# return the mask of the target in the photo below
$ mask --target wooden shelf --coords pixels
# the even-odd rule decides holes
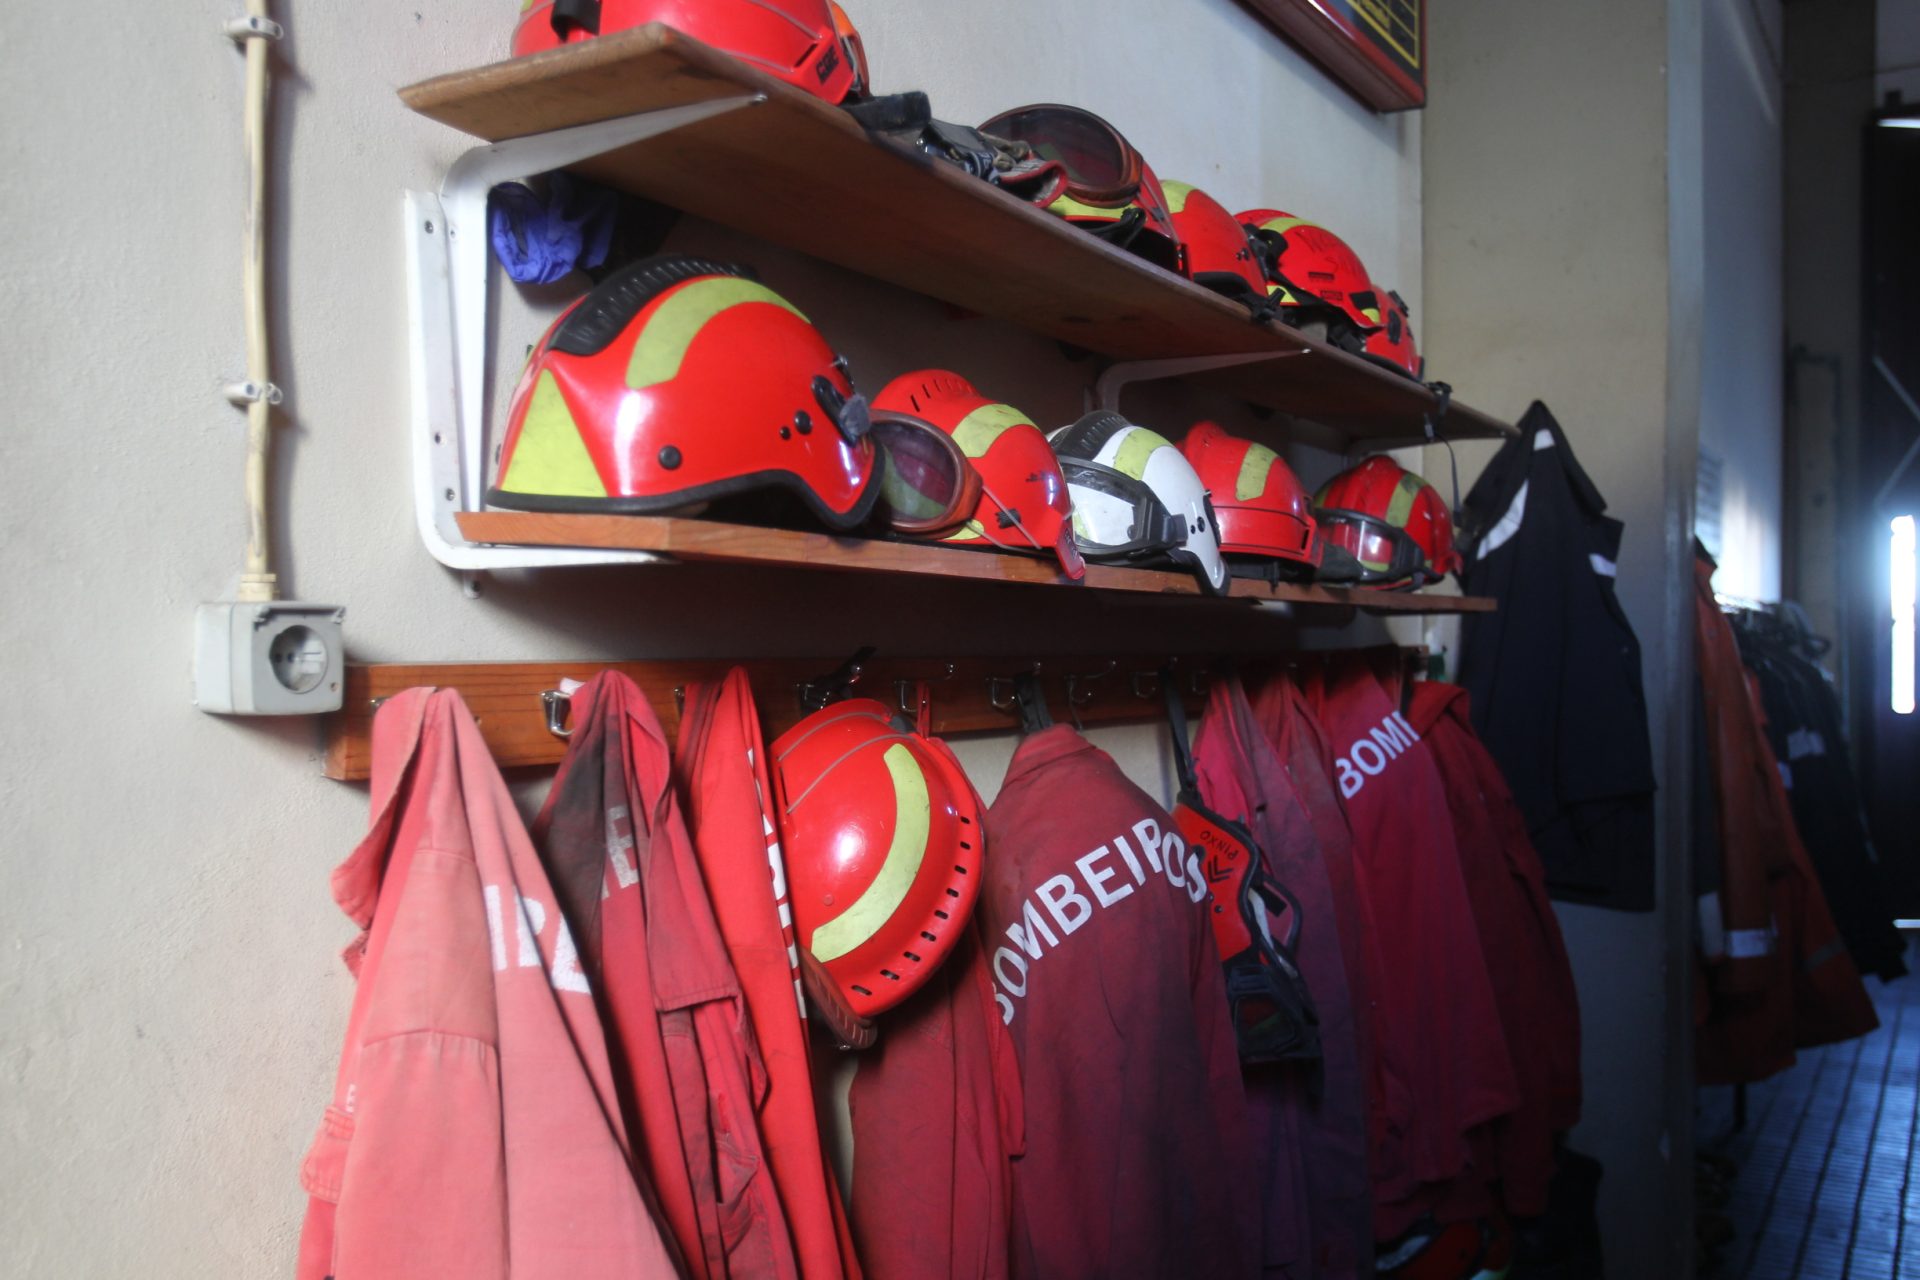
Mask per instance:
[[[757,93],[766,100],[628,146],[576,166],[586,176],[975,312],[990,315],[1119,361],[1263,354],[1282,358],[1204,375],[1204,380],[1264,405],[1322,424],[1349,439],[1406,441],[1417,437],[1436,400],[1422,385],[1276,324],[1256,325],[1243,308],[916,151],[873,139],[842,111],[666,28],[651,24],[528,57],[439,77],[400,90],[404,102],[419,113],[491,142],[650,111]],[[1502,436],[1513,428],[1455,401],[1443,430],[1453,438]]]
[[[508,545],[636,550],[667,554],[684,561],[766,565],[786,568],[870,572],[1176,596],[1200,596],[1199,584],[1191,573],[1089,564],[1084,582],[1074,583],[1051,560],[987,551],[745,526],[691,518],[484,511],[457,515],[460,530],[471,542]],[[1488,598],[1336,588],[1234,579],[1230,598],[1401,614],[1450,614],[1494,611],[1495,602]]]

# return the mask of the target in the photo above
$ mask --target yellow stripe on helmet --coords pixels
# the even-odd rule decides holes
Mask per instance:
[[[981,406],[967,414],[953,430],[952,436],[969,459],[981,459],[1005,430],[1016,425],[1031,425],[1030,419],[1018,410],[1006,404],[994,403]]]
[[[1414,503],[1425,483],[1421,477],[1411,472],[1404,472],[1397,485],[1385,517],[1386,522],[1397,528],[1405,529]]]
[[[551,369],[541,371],[523,418],[510,461],[498,485],[503,491],[551,496],[605,498],[608,492]]]
[[[926,781],[916,758],[904,743],[896,743],[886,749],[883,759],[891,778],[896,806],[893,838],[883,864],[868,887],[845,912],[815,929],[809,946],[823,964],[845,955],[870,939],[887,922],[906,897],[926,856],[930,827],[931,803]]]
[[[690,344],[708,322],[725,310],[747,303],[766,303],[782,308],[803,320],[807,318],[786,299],[757,282],[730,276],[712,276],[697,279],[673,290],[658,306],[635,341],[626,378],[628,385],[636,390],[668,381],[676,376]]]
[[[1162,447],[1171,448],[1170,442],[1151,430],[1137,426],[1129,429],[1120,444],[1112,464],[1115,469],[1137,480],[1144,480],[1144,473],[1149,459],[1154,451]]]
[[[1272,219],[1263,223],[1259,224],[1259,230],[1283,235],[1289,231],[1299,227],[1310,227],[1318,225],[1307,219],[1289,216]]]
[[[1063,218],[1079,218],[1103,221],[1118,221],[1130,206],[1106,207],[1085,204],[1063,194],[1045,207],[1047,211]]]
[[[1274,450],[1258,444],[1250,444],[1244,457],[1236,479],[1235,490],[1235,500],[1243,502],[1259,497],[1265,490],[1272,468],[1280,460]]]
[[[1175,181],[1163,181],[1161,185],[1169,213],[1182,212],[1188,197],[1195,189],[1191,184]]]

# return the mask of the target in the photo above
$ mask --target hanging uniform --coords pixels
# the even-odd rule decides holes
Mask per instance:
[[[620,672],[603,672],[573,694],[570,744],[533,830],[609,1033],[617,1091],[636,1148],[689,1275],[697,1280],[775,1280],[799,1275],[784,1217],[762,1150],[755,1117],[767,1084],[740,988],[716,926],[672,785],[665,733],[636,683]]]
[[[1696,547],[1695,643],[1712,775],[1716,785],[1722,863],[1719,892],[1700,899],[1698,932],[1709,1001],[1697,1038],[1696,1073],[1702,1084],[1760,1080],[1792,1064],[1795,1049],[1864,1035],[1878,1025],[1877,1016],[1830,915],[1794,822],[1777,761],[1766,739],[1756,684],[1741,662],[1731,628],[1714,599],[1711,584],[1714,562]]]
[[[1013,1196],[1011,1161],[1022,1153],[1023,1108],[1018,1064],[994,997],[986,956],[972,929],[923,989],[885,1017],[884,1031],[874,1047],[861,1053],[848,1099],[854,1142],[852,1205],[855,1236],[866,1275],[873,1280],[1007,1280],[1011,1273],[1010,1237]]]
[[[839,1195],[821,1143],[784,865],[766,804],[771,793],[760,726],[745,673],[736,667],[719,682],[688,685],[676,749],[676,771],[699,866],[716,921],[740,985],[766,1073],[766,1089],[758,1111],[759,1133],[804,1280],[833,1280],[860,1276]]]
[[[1407,1038],[1408,1029],[1386,1019],[1379,997],[1386,987],[1385,962],[1364,871],[1355,856],[1352,827],[1333,775],[1334,754],[1297,683],[1283,675],[1266,680],[1254,696],[1254,716],[1281,759],[1311,822],[1331,895],[1354,1020],[1356,1045],[1364,1073],[1369,1170],[1376,1203],[1404,1201],[1418,1186],[1409,1168],[1408,1138],[1414,1097],[1405,1082],[1405,1072],[1418,1068],[1418,1050]]]
[[[989,855],[976,913],[994,984],[995,1003],[1016,1051],[1024,1097],[1025,1155],[1014,1164],[1013,1275],[1019,1279],[1249,1277],[1259,1274],[1259,1216],[1240,1071],[1199,861],[1174,832],[1170,816],[1122,774],[1112,760],[1065,725],[1030,733],[1017,748],[987,822]]]
[[[1498,611],[1462,619],[1460,683],[1470,691],[1476,730],[1493,755],[1523,812],[1555,897],[1627,910],[1652,910],[1654,903],[1653,769],[1639,643],[1613,589],[1623,524],[1607,516],[1605,500],[1575,459],[1562,429],[1544,405],[1535,401],[1471,490],[1466,503],[1469,524],[1478,534],[1461,581],[1465,593],[1497,599]]]
[[[1469,1135],[1519,1105],[1518,1088],[1461,872],[1445,796],[1429,749],[1361,657],[1322,672],[1306,689],[1335,752],[1334,775],[1350,815],[1357,857],[1364,866],[1385,962],[1384,1016],[1402,1031],[1417,1057],[1402,1069],[1413,1099],[1407,1143],[1410,1172],[1420,1184],[1483,1183],[1487,1172],[1475,1166]],[[1377,1205],[1376,1238],[1396,1237],[1428,1205]],[[1467,1185],[1448,1199],[1460,1212],[1483,1213]]]
[[[1517,809],[1494,762],[1472,731],[1465,689],[1430,680],[1412,685],[1407,718],[1431,749],[1449,805],[1462,871],[1520,1089],[1518,1108],[1495,1123],[1493,1137],[1505,1208],[1516,1216],[1535,1217],[1546,1212],[1554,1164],[1554,1136],[1577,1124],[1581,1106],[1579,1004],[1564,941],[1545,889],[1544,874]]]
[[[303,1280],[458,1276],[465,1280],[626,1280],[682,1274],[634,1171],[598,1012],[559,905],[473,718],[455,692],[413,689],[387,699],[373,720],[372,827],[331,879],[336,902],[364,931],[345,955],[358,983],[334,1096],[300,1173],[309,1202],[296,1273]]]
[[[1210,809],[1249,828],[1270,873],[1294,897],[1301,917],[1295,959],[1309,990],[1317,1016],[1322,1059],[1318,1073],[1287,1067],[1247,1067],[1245,1078],[1265,1188],[1266,1268],[1294,1279],[1317,1276],[1336,1280],[1372,1274],[1372,1200],[1367,1161],[1367,1090],[1342,948],[1341,925],[1312,822],[1273,746],[1257,723],[1238,677],[1214,679],[1193,751],[1201,795]]]

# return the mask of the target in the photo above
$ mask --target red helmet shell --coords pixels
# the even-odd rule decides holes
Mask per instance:
[[[1072,511],[1067,482],[1043,432],[1020,410],[985,398],[961,375],[941,370],[920,370],[896,377],[875,397],[875,412],[909,414],[932,423],[953,436],[981,478],[981,499],[972,519],[943,540],[956,545],[988,546],[1056,555],[1069,578],[1083,579],[1086,566],[1072,535]]]
[[[777,823],[786,861],[799,939],[825,967],[857,1015],[868,1018],[900,1002],[920,987],[958,943],[978,894],[984,838],[978,798],[946,745],[898,726],[884,705],[868,698],[837,702],[805,718],[772,744],[772,775]]]
[[[610,277],[562,316],[537,345],[515,389],[490,504],[516,509],[652,514],[760,488],[783,488],[797,493],[824,523],[845,530],[862,522],[874,500],[876,468],[866,409],[831,347],[795,307],[739,268],[671,255],[638,262]]]
[[[1365,351],[1403,370],[1416,379],[1423,377],[1423,361],[1418,352],[1408,310],[1404,302],[1397,293],[1375,285],[1374,293],[1378,300],[1382,319],[1381,326],[1368,335],[1365,344]]]
[[[1265,297],[1268,284],[1247,230],[1228,211],[1207,193],[1186,183],[1168,181],[1161,184],[1182,249],[1188,278],[1226,292],[1241,292],[1241,284],[1256,297]]]
[[[1179,445],[1209,493],[1217,519],[1223,552],[1278,558],[1317,566],[1319,546],[1309,496],[1285,461],[1273,449],[1232,435],[1212,422],[1197,423]]]
[[[1283,293],[1283,306],[1302,307],[1318,302],[1339,310],[1349,323],[1364,333],[1380,325],[1369,274],[1358,256],[1344,240],[1326,228],[1276,209],[1255,209],[1238,214],[1238,221],[1249,226],[1272,247],[1271,283]]]
[[[585,21],[556,15],[553,0],[525,0],[514,33],[511,52],[519,57],[647,23],[659,23],[738,58],[764,72],[837,105],[864,89],[864,53],[857,33],[831,0],[602,0],[586,7],[594,15]]]
[[[1139,185],[1133,197],[1124,203],[1112,206],[1087,204],[1064,192],[1045,206],[1047,211],[1070,222],[1096,228],[1117,224],[1129,216],[1129,211],[1137,210],[1141,221],[1138,231],[1126,245],[1129,251],[1169,270],[1186,275],[1184,250],[1170,210],[1163,185],[1143,159]]]
[[[1352,554],[1363,565],[1362,584],[1404,583],[1416,586],[1435,581],[1460,568],[1463,561],[1454,547],[1452,520],[1444,501],[1432,486],[1385,455],[1373,456],[1333,478],[1315,495],[1315,515],[1324,539]]]

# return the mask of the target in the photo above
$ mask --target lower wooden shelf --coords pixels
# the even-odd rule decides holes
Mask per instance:
[[[456,518],[464,537],[475,543],[650,551],[692,562],[774,565],[799,569],[869,572],[1177,596],[1199,596],[1199,585],[1191,574],[1163,570],[1089,564],[1084,582],[1070,581],[1050,560],[995,552],[739,525],[682,517],[562,514],[488,511],[460,513]],[[1387,592],[1234,579],[1231,598],[1400,614],[1457,614],[1495,611],[1496,603],[1487,598],[1421,593]]]

